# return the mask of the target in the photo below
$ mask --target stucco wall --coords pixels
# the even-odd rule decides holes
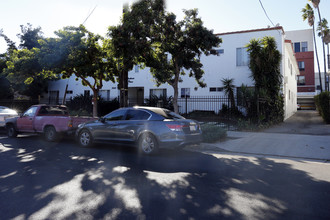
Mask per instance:
[[[283,58],[287,56],[295,61],[292,51],[292,46],[290,52],[290,47],[286,48],[284,44],[284,36],[281,28],[275,29],[266,29],[220,34],[217,36],[221,37],[223,42],[218,49],[223,49],[223,53],[218,56],[211,55],[209,56],[202,56],[201,60],[203,64],[203,69],[205,73],[203,78],[208,87],[200,88],[194,79],[188,77],[188,71],[187,75],[182,77],[183,82],[179,84],[179,97],[181,88],[190,88],[190,96],[224,96],[224,92],[210,92],[210,87],[223,87],[221,79],[226,78],[234,78],[234,83],[238,88],[243,84],[250,86],[252,86],[253,82],[250,76],[251,72],[247,66],[236,66],[236,49],[246,47],[250,40],[254,38],[261,38],[267,36],[271,36],[275,38],[278,49],[281,53]],[[130,80],[129,87],[144,87],[143,96],[148,97],[151,89],[157,88],[156,84],[149,71],[149,67],[136,72],[135,69],[129,72],[129,76]],[[66,84],[68,83],[68,89],[73,91],[72,96],[79,94],[83,94],[85,90],[89,90],[89,87],[83,87],[79,81],[75,81],[75,77],[72,77],[68,80],[63,80],[51,82],[49,86],[49,91],[55,90],[59,90],[60,98],[62,98],[64,94]],[[285,96],[290,89],[290,97],[296,97],[296,81],[295,77],[289,77],[289,85],[286,86],[284,92]],[[103,87],[103,90],[110,90],[110,97],[115,98],[119,95],[116,83],[106,82]],[[296,109],[296,102],[293,104],[293,98],[285,104],[287,105],[291,105],[286,107],[287,115],[291,115],[294,109]],[[173,95],[173,89],[169,84],[164,84],[158,87],[158,88],[167,90],[167,96]],[[285,66],[286,59],[282,59],[281,66],[281,72],[283,76],[286,75],[287,69]]]

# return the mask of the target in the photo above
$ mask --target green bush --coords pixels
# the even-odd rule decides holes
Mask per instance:
[[[66,102],[66,104],[68,108],[71,115],[88,116],[92,116],[93,109],[92,100],[93,97],[90,95],[77,95]],[[114,99],[110,101],[105,101],[100,97],[98,97],[98,116],[103,116],[109,113],[114,110],[115,110],[119,108],[119,102],[117,98]]]
[[[315,103],[318,110],[324,121],[328,124],[330,124],[330,92],[326,91],[327,92],[323,92],[318,95],[314,97]]]
[[[120,106],[120,104],[117,98],[114,99],[110,101],[104,101],[103,99],[99,100],[98,105],[98,114],[99,116],[103,116],[119,108]]]
[[[168,97],[162,95],[158,97],[159,96],[153,95],[151,95],[149,99],[145,99],[145,104],[146,106],[157,107],[165,108],[173,111],[174,109],[172,99],[173,99],[172,96]]]
[[[210,143],[218,141],[226,137],[227,133],[226,130],[214,124],[208,124],[206,123],[201,125],[202,133],[202,141],[208,143]]]

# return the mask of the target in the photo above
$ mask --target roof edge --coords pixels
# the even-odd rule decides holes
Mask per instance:
[[[244,33],[255,32],[265,31],[276,30],[282,30],[283,34],[284,32],[284,30],[282,26],[278,26],[274,27],[265,28],[257,29],[245,30],[239,31],[231,32],[219,33],[214,35],[220,36],[223,35],[238,34]]]

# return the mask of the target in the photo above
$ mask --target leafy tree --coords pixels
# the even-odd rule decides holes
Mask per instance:
[[[141,0],[130,6],[126,4],[123,9],[123,13],[121,23],[118,25],[109,27],[108,35],[111,39],[111,43],[110,47],[114,48],[113,52],[116,59],[118,73],[119,73],[120,106],[123,107],[128,105],[128,72],[133,69],[134,65],[145,61],[147,55],[151,48],[152,42],[151,38],[153,38],[155,33],[153,29],[158,22],[161,14],[163,14],[164,6],[164,0]]]
[[[6,54],[4,53],[5,54],[0,54],[0,92],[0,100],[3,99],[12,99],[13,97],[13,92],[9,81],[6,77],[6,76],[3,72],[3,70],[7,67],[6,64],[7,60],[6,58]]]
[[[234,83],[233,85],[234,80],[233,78],[229,79],[231,78],[223,78],[221,81],[224,87],[224,91],[226,95],[227,95],[229,99],[231,104],[231,108],[233,108],[234,110],[235,107],[234,89],[235,88]]]
[[[115,81],[114,75],[116,68],[114,59],[112,58],[107,46],[109,44],[100,35],[96,35],[88,31],[82,24],[78,27],[66,27],[56,32],[57,38],[51,38],[41,41],[41,62],[44,68],[44,73],[56,74],[60,74],[63,79],[71,77],[72,75],[76,76],[76,80],[80,79],[83,85],[89,87],[93,92],[93,116],[97,117],[98,92],[102,88],[105,81]]]
[[[40,48],[40,44],[39,44],[38,40],[43,39],[41,28],[42,27],[35,28],[34,29],[30,23],[29,22],[26,26],[22,25],[20,26],[21,30],[21,33],[17,35],[20,39],[20,43],[19,47],[31,50],[33,48]]]
[[[208,55],[212,54],[216,54],[214,47],[218,47],[222,40],[212,33],[214,32],[203,26],[202,20],[198,16],[197,8],[193,10],[184,10],[185,17],[182,21],[176,22],[176,16],[172,13],[162,13],[160,22],[153,28],[156,34],[152,46],[152,54],[146,61],[146,65],[150,67],[152,74],[156,81],[157,85],[167,83],[173,87],[174,91],[173,101],[174,111],[178,113],[178,105],[177,101],[178,97],[178,83],[182,81],[181,76],[186,74],[186,71],[189,71],[189,77],[194,77],[197,83],[202,87],[206,86],[202,79],[204,72],[202,69],[203,66],[200,60],[202,54]]]
[[[42,73],[42,69],[39,63],[39,49],[35,48],[30,50],[26,49],[16,50],[12,52],[10,58],[7,62],[7,68],[4,70],[7,75],[7,79],[11,82],[16,92],[17,90],[20,94],[29,96],[33,99],[37,99],[39,95],[47,91],[47,80]]]
[[[8,47],[6,67],[3,72],[6,77],[10,82],[15,91],[18,91],[21,95],[26,95],[34,99],[36,99],[42,94],[47,91],[47,84],[49,77],[43,74],[39,61],[40,44],[37,42],[42,39],[41,28],[33,28],[31,24],[29,24],[26,26],[21,25],[21,30],[22,34],[17,34],[21,41],[19,48],[17,48],[13,42],[7,37],[3,33],[2,35],[5,39],[7,43]]]
[[[260,98],[264,99],[264,103],[261,110],[263,119],[264,117],[266,121],[278,122],[283,120],[284,112],[283,105],[283,99],[280,93],[281,90],[282,78],[280,71],[281,54],[277,49],[275,38],[267,36],[259,40],[257,39],[252,39],[247,46],[250,58],[249,68],[250,68],[252,73],[252,77],[254,81],[257,95],[257,99],[258,103]]]
[[[313,27],[313,32],[314,42],[316,42],[315,31],[315,20],[314,11],[312,7],[308,4],[306,4],[305,8],[302,9],[303,16],[302,14],[302,16],[304,21],[307,20],[309,25]],[[318,52],[316,43],[314,43],[315,50],[319,75],[320,89],[322,93],[322,82],[320,68],[319,60],[318,56]]]
[[[1,91],[0,95],[0,99],[12,99],[14,94],[11,86],[9,80],[5,77],[7,77],[7,75],[4,71],[6,68],[7,67],[6,62],[8,61],[10,54],[12,50],[16,49],[15,43],[12,41],[4,34],[2,29],[0,29],[0,38],[2,37],[4,38],[6,42],[8,47],[6,52],[1,54],[0,55],[0,91]]]

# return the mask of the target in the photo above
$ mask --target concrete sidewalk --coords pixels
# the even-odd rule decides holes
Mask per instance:
[[[253,132],[239,132],[227,131],[228,138],[224,141],[210,144],[203,143],[204,147],[211,149],[216,149],[222,151],[253,154],[288,157],[324,160],[330,160],[330,136],[326,135],[314,135],[292,134],[275,133]]]

